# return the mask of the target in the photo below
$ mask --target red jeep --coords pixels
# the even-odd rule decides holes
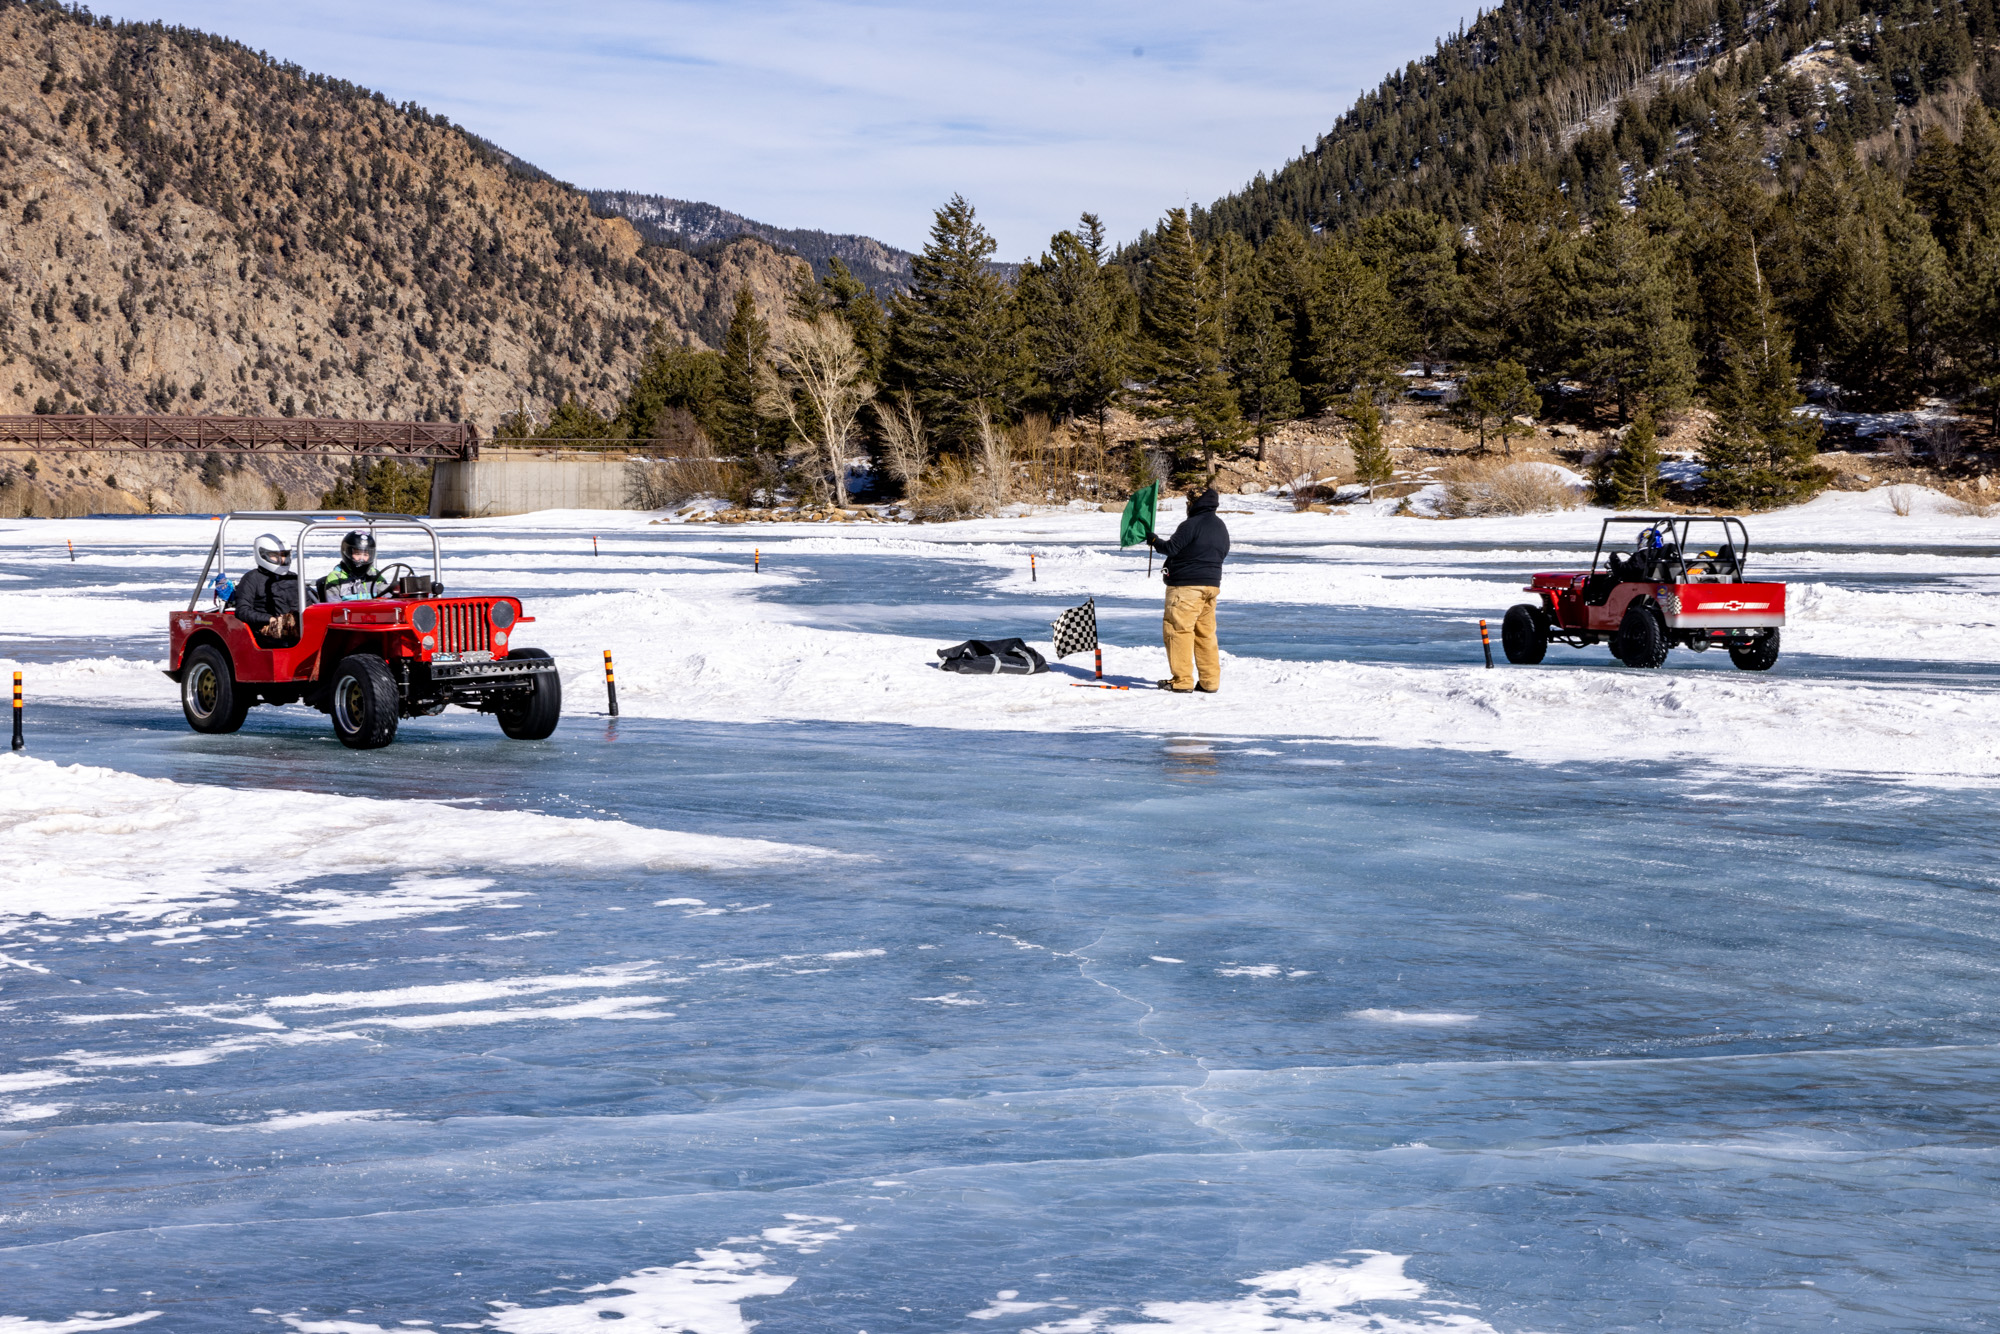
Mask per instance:
[[[519,625],[529,622],[513,597],[443,597],[438,535],[425,520],[405,515],[237,512],[224,517],[188,608],[170,613],[170,675],[180,686],[185,719],[199,733],[232,733],[240,728],[251,705],[305,703],[330,715],[338,740],[356,749],[384,747],[394,739],[400,717],[438,714],[450,703],[494,714],[507,737],[539,741],[555,731],[561,712],[560,677],[548,653],[510,643]],[[231,528],[246,526],[298,525],[288,577],[298,579],[300,614],[297,635],[268,646],[224,604]],[[303,551],[312,535],[364,528],[372,534],[414,534],[430,548],[431,574],[422,575],[400,560],[378,566],[382,576],[365,599],[315,602],[308,595]],[[206,590],[214,605],[195,608]]]
[[[1537,573],[1525,591],[1540,594],[1541,605],[1519,604],[1507,610],[1502,631],[1503,650],[1511,664],[1540,664],[1551,640],[1582,648],[1608,638],[1613,655],[1632,668],[1657,668],[1675,644],[1700,652],[1714,646],[1726,647],[1736,668],[1765,671],[1777,662],[1786,607],[1784,583],[1745,583],[1743,573],[1748,551],[1747,532],[1739,519],[1699,515],[1614,517],[1605,520],[1590,572]],[[1639,529],[1630,554],[1614,550],[1607,562],[1605,548],[1614,526]]]

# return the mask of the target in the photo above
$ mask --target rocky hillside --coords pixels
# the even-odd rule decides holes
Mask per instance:
[[[753,237],[739,237],[700,259],[646,241],[627,220],[595,216],[584,194],[528,170],[447,122],[344,83],[271,62],[235,43],[184,29],[94,20],[41,4],[0,3],[0,411],[63,410],[294,414],[470,420],[484,431],[524,405],[541,415],[569,392],[608,409],[627,385],[654,324],[699,344],[719,345],[740,288],[774,309],[800,261]]]
[[[710,204],[628,192],[592,190],[588,195],[598,216],[622,218],[632,223],[649,242],[700,253],[742,236],[754,236],[803,256],[821,276],[828,271],[830,259],[839,258],[857,278],[885,297],[907,285],[911,272],[911,254],[864,235],[828,233],[814,229],[787,229],[764,224]]]

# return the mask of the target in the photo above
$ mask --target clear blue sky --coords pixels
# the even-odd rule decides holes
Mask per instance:
[[[427,106],[577,186],[624,188],[710,202],[773,224],[861,232],[911,249],[921,244],[934,207],[956,191],[971,199],[1009,260],[1030,256],[1085,209],[1102,214],[1114,238],[1127,239],[1175,204],[1208,202],[1296,155],[1365,89],[1477,13],[1467,0],[1196,3],[1191,0],[986,4],[771,0],[604,0],[588,5],[499,0],[154,0],[122,0],[108,9],[120,18],[169,20],[231,37],[272,55]]]

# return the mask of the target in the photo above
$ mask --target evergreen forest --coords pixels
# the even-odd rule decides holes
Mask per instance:
[[[1709,502],[1746,508],[1792,503],[1823,485],[1817,425],[1802,403],[1881,412],[1940,395],[2000,417],[2000,58],[1993,0],[1820,0],[1745,7],[1736,0],[1509,0],[1362,99],[1307,155],[1207,209],[1170,210],[1154,230],[1116,249],[1090,214],[1014,271],[994,265],[993,243],[963,198],[941,207],[905,288],[884,302],[838,264],[794,291],[781,327],[831,324],[853,344],[853,375],[867,390],[850,432],[887,461],[916,425],[924,446],[892,476],[949,464],[980,472],[996,433],[1031,417],[1090,426],[1118,405],[1152,421],[1185,479],[1290,419],[1336,412],[1353,423],[1397,393],[1407,367],[1449,372],[1467,426],[1505,445],[1521,416],[1553,412],[1618,432],[1639,419],[1638,450],[1698,405]],[[769,480],[801,458],[822,478],[831,465],[818,408],[782,411],[810,377],[780,364],[789,338],[741,302],[721,352],[657,344],[618,415],[602,419],[570,403],[550,426],[566,434],[649,435],[672,409]]]

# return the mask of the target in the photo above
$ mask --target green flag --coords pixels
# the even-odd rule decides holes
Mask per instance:
[[[1122,514],[1120,526],[1120,548],[1143,543],[1154,531],[1160,484],[1156,481],[1142,488],[1131,497]]]

